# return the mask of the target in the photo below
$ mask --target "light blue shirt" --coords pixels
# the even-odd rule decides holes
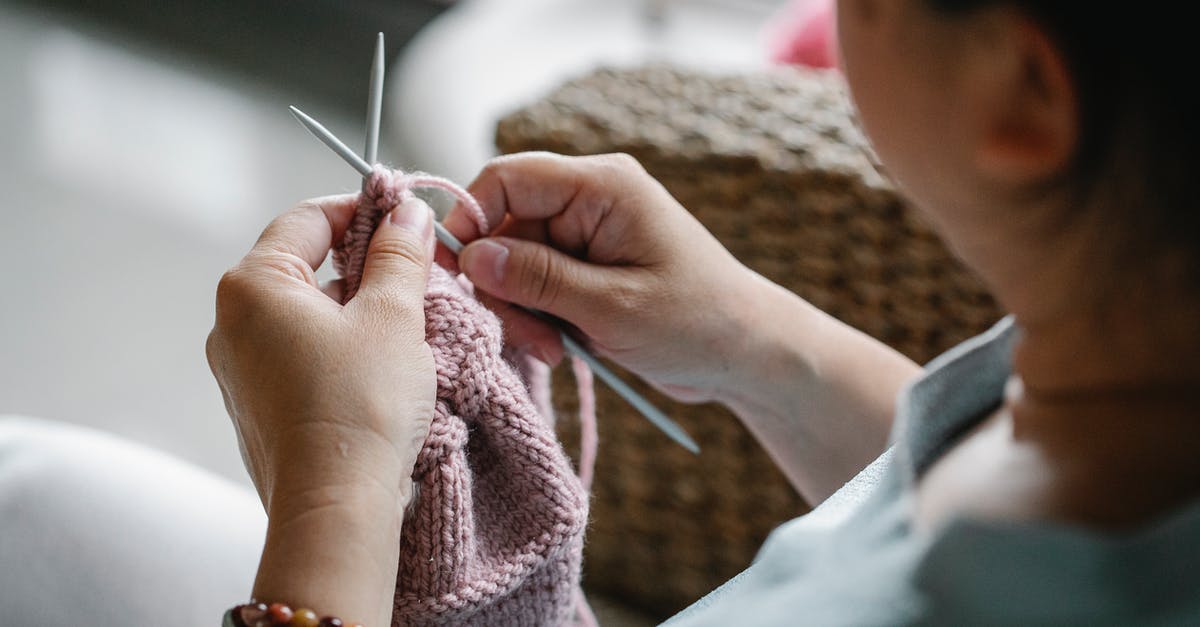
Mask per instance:
[[[667,622],[670,627],[709,625],[1114,625],[1200,625],[1200,503],[1195,503],[1134,533],[1118,535],[1051,523],[1011,523],[957,519],[933,534],[915,532],[910,524],[913,488],[919,476],[960,436],[999,406],[1011,368],[1012,344],[1016,331],[1011,319],[1003,320],[986,333],[955,348],[928,364],[923,375],[900,395],[891,448],[813,512],[776,528],[748,569]]]

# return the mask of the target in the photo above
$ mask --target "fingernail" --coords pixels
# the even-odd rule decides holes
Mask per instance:
[[[489,273],[495,282],[495,286],[503,285],[506,264],[509,254],[508,248],[490,238],[479,241],[471,246],[471,252],[466,261],[470,273],[478,277],[482,274]]]
[[[425,236],[432,231],[432,211],[428,205],[417,199],[404,201],[389,214],[389,221],[396,226],[412,231]]]

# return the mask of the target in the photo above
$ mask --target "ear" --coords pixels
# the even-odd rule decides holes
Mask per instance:
[[[1079,140],[1080,124],[1077,90],[1063,53],[1044,28],[1022,13],[1010,11],[997,23],[1003,34],[989,54],[990,76],[984,80],[987,87],[975,93],[987,101],[976,103],[980,112],[975,160],[981,175],[996,182],[1016,185],[1033,184],[1052,178],[1068,169],[1074,159]]]

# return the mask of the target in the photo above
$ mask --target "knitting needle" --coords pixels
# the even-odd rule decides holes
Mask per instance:
[[[367,114],[366,143],[364,153],[364,160],[369,164],[375,164],[377,160],[378,143],[380,131],[381,115],[383,95],[384,63],[384,34],[380,32],[377,37],[370,77]]]
[[[364,156],[368,165],[377,163],[378,142],[380,129],[383,90],[384,58],[384,36],[381,31],[377,36],[375,50],[371,68],[368,97]],[[367,179],[363,178],[362,193],[367,191]]]
[[[585,361],[595,374],[669,437],[694,454],[699,454],[700,448],[682,428],[626,383],[564,331],[555,320],[542,312],[515,305],[513,305],[557,327],[564,346],[568,353]],[[331,149],[363,176],[371,176],[372,167],[357,155],[321,124],[292,105],[289,110],[305,128]],[[464,245],[441,224],[434,220],[435,233],[439,241],[457,255]]]

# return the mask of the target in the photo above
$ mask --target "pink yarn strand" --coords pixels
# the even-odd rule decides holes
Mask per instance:
[[[529,355],[524,355],[524,361],[532,399],[548,425],[553,428],[557,421],[553,407],[551,389],[551,369],[547,364]]]
[[[585,490],[590,493],[593,479],[598,446],[598,429],[596,415],[596,400],[594,388],[593,374],[586,362],[577,357],[572,357],[572,368],[576,382],[579,407],[580,436],[581,440],[579,466],[578,470],[580,480]]]
[[[594,476],[594,470],[598,447],[598,428],[596,414],[596,402],[593,373],[585,361],[577,357],[571,357],[572,368],[575,379],[579,409],[580,437],[580,457],[578,465],[578,475],[584,491],[590,495]],[[580,627],[598,627],[599,623],[581,587],[575,589],[576,599],[576,624]]]
[[[482,236],[490,231],[489,221],[479,202],[465,189],[452,181],[441,177],[420,173],[404,174],[404,183],[409,188],[437,188],[447,191],[460,201],[475,222]]]

